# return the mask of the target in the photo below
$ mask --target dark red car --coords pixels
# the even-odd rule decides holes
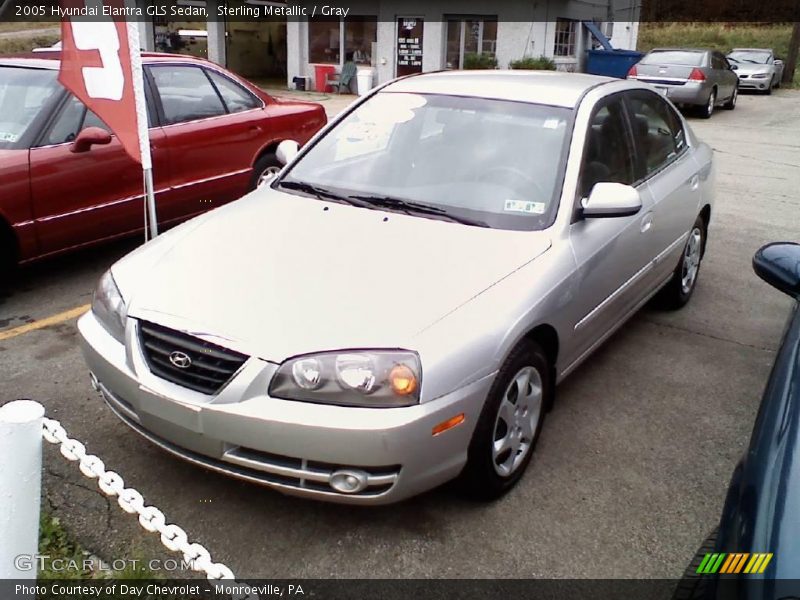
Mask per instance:
[[[8,266],[144,230],[142,168],[127,156],[117,138],[107,132],[104,123],[58,83],[59,55],[54,59],[26,58],[0,58],[0,262]],[[144,61],[158,219],[160,225],[169,225],[238,198],[254,188],[265,174],[280,169],[274,153],[279,142],[289,138],[303,144],[327,122],[323,107],[314,103],[278,100],[213,63],[184,56],[145,53]]]

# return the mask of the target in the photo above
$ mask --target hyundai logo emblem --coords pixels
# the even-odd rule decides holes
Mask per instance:
[[[178,368],[183,369],[187,369],[192,365],[192,361],[190,357],[185,353],[181,351],[173,351],[169,356],[170,363]]]

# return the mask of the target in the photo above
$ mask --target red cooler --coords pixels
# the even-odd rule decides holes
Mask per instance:
[[[326,79],[326,75],[330,74],[331,75],[335,74],[337,68],[333,65],[315,65],[315,91],[320,92],[327,92]]]

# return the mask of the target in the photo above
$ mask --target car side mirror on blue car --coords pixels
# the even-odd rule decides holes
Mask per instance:
[[[759,277],[777,289],[800,301],[800,244],[789,242],[778,242],[765,245],[756,252],[753,258],[753,269]]]

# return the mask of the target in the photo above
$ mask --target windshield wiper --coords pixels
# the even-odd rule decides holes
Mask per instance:
[[[326,188],[300,181],[282,181],[277,185],[280,187],[305,193],[313,196],[320,200],[328,199],[349,204],[356,204],[350,201],[348,197],[344,196]]]
[[[353,195],[348,197],[355,200],[362,201],[372,206],[377,207],[400,211],[410,215],[413,214],[421,214],[441,217],[451,221],[467,225],[482,227],[490,227],[485,222],[464,217],[453,214],[444,208],[388,196],[368,195]]]

